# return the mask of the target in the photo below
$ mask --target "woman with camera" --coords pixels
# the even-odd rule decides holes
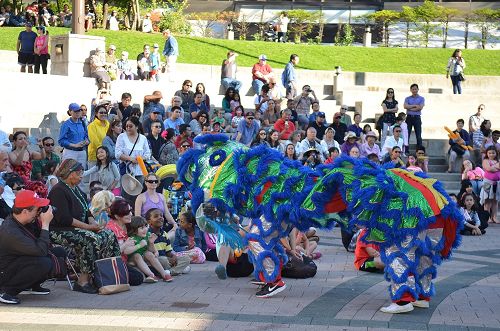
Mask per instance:
[[[460,49],[456,49],[453,53],[448,62],[446,69],[447,70],[446,74],[446,78],[450,77],[452,82],[453,88],[453,94],[461,94],[462,92],[461,85],[461,81],[465,80],[463,73],[465,66],[465,62],[462,56],[462,52]]]
[[[86,196],[78,187],[83,175],[83,166],[74,159],[66,159],[61,164],[57,172],[60,181],[50,190],[49,197],[51,203],[56,209],[50,228],[51,241],[64,247],[74,249],[76,256],[76,266],[81,272],[73,288],[74,291],[91,294],[96,294],[97,290],[90,283],[90,276],[94,272],[95,262],[100,259],[120,255],[120,249],[115,236],[112,231],[104,229],[95,222],[90,213]]]

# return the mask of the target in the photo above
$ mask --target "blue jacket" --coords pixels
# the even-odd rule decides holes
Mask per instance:
[[[282,82],[284,87],[286,87],[288,86],[290,82],[298,80],[297,79],[297,77],[295,69],[292,63],[293,62],[288,62],[286,65],[284,70],[282,74]]]
[[[80,119],[76,122],[72,122],[71,118],[65,121],[64,121],[61,127],[58,141],[59,145],[65,148],[69,148],[69,144],[76,144],[80,142],[88,139],[88,132],[87,128],[84,124]]]
[[[164,56],[178,56],[179,54],[179,50],[177,40],[172,36],[170,36],[165,42],[163,53]]]
[[[179,226],[176,230],[174,242],[173,247],[174,251],[179,252],[188,250],[189,241],[187,233],[182,229]],[[204,253],[206,250],[206,244],[203,232],[196,226],[194,237],[195,242],[195,246],[200,248]]]

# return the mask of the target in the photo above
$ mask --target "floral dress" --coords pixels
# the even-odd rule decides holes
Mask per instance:
[[[39,181],[33,181],[29,178],[31,178],[32,163],[29,161],[23,161],[21,165],[13,166],[13,171],[21,177],[25,184],[25,189],[35,191],[41,198],[46,198],[48,194],[48,188],[43,182]]]

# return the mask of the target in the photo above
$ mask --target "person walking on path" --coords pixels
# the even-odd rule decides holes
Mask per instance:
[[[166,40],[164,45],[163,54],[166,58],[167,66],[167,70],[169,81],[173,81],[174,76],[175,74],[175,70],[177,58],[179,56],[179,52],[178,43],[174,36],[172,35],[170,29],[163,30],[163,35]]]
[[[287,99],[294,99],[297,95],[298,86],[297,79],[297,75],[295,67],[299,62],[299,56],[296,54],[290,54],[290,60],[287,64],[282,74],[282,81],[283,85],[286,89],[286,95]]]
[[[462,56],[462,52],[460,49],[456,49],[453,53],[449,60],[446,68],[447,70],[446,74],[446,78],[450,77],[451,79],[454,94],[462,94],[461,81],[465,80],[464,79],[463,72],[465,68],[465,62]]]

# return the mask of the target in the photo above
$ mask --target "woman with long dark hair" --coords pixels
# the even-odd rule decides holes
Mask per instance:
[[[382,116],[381,146],[383,146],[389,129],[396,121],[396,114],[398,111],[398,103],[395,99],[395,93],[393,88],[388,88],[386,92],[386,96],[382,102],[381,106],[384,112]]]
[[[206,94],[206,90],[204,84],[200,82],[196,86],[195,92],[199,92],[202,93],[202,101],[205,105],[207,108],[209,112],[210,110],[210,97]]]
[[[110,153],[106,146],[101,146],[97,148],[96,155],[96,164],[88,170],[84,172],[84,176],[88,176],[93,174],[97,174],[98,180],[102,183],[104,190],[108,190],[113,192],[116,196],[120,195],[120,191],[119,186],[120,176],[118,168],[116,164],[112,162]]]
[[[455,50],[449,60],[446,68],[447,70],[446,74],[446,78],[450,77],[451,79],[454,94],[462,94],[461,81],[464,79],[463,72],[465,68],[465,62],[463,58],[461,49],[455,49]]]

